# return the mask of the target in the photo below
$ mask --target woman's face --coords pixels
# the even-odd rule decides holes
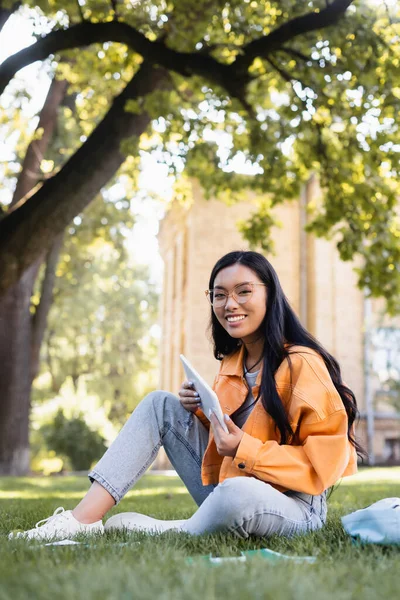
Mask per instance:
[[[254,285],[252,297],[243,304],[238,303],[231,294],[228,298],[224,307],[213,307],[214,312],[218,320],[231,337],[241,339],[245,342],[253,342],[257,337],[257,333],[266,314],[267,298],[267,289],[265,285]],[[220,291],[228,293],[231,293],[235,286],[248,282],[258,283],[263,283],[255,272],[250,268],[238,263],[220,270],[215,279],[213,288],[216,292]]]

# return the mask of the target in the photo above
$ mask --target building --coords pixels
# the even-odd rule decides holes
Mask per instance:
[[[334,241],[320,239],[303,231],[307,220],[307,204],[318,198],[319,190],[316,179],[310,179],[299,200],[288,202],[273,209],[282,226],[274,229],[275,255],[268,257],[279,275],[282,286],[301,322],[338,360],[341,366],[344,380],[355,393],[362,416],[356,432],[360,440],[369,449],[371,462],[400,462],[400,417],[388,402],[388,396],[382,393],[380,380],[374,366],[375,356],[373,346],[374,333],[379,332],[381,303],[366,299],[358,287],[354,264],[340,260]],[[249,200],[230,206],[216,200],[204,200],[200,186],[192,181],[193,201],[185,205],[173,202],[160,227],[159,238],[160,250],[164,263],[164,282],[160,308],[162,335],[160,347],[160,388],[177,393],[184,376],[178,354],[184,353],[210,384],[219,368],[219,362],[214,359],[207,331],[210,309],[204,293],[212,267],[221,256],[229,251],[249,248],[237,229],[237,221],[248,218],[254,209],[255,198],[249,194]],[[383,367],[385,348],[381,348],[379,356]],[[400,325],[391,321],[390,328]]]

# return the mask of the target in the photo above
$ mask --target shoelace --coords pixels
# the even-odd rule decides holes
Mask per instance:
[[[50,522],[56,518],[61,514],[65,512],[65,509],[62,507],[58,507],[51,516],[38,522],[37,522],[35,527],[38,528],[42,524],[46,524]]]

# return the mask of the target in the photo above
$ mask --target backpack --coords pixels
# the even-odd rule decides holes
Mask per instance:
[[[363,509],[359,510],[345,516],[341,519],[345,531],[351,536],[354,541],[379,544],[400,544],[400,498],[395,497],[393,498],[385,498]]]

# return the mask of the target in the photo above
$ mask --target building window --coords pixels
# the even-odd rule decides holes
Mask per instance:
[[[396,437],[394,438],[387,438],[386,437],[382,456],[386,464],[400,464],[400,437]]]
[[[389,406],[400,412],[400,328],[396,327],[381,327],[373,330],[371,335],[372,349],[372,369],[374,377],[375,399],[376,408],[379,410],[379,404]]]

